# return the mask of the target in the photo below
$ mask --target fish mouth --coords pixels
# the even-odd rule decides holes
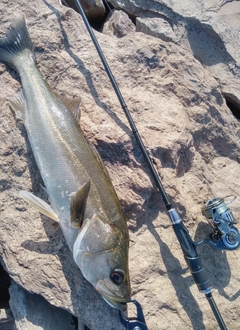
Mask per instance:
[[[101,294],[104,299],[110,306],[118,309],[123,312],[127,310],[127,302],[131,301],[130,300],[130,296],[124,297],[116,295],[116,293],[108,287],[106,283],[104,281],[100,280],[99,280],[96,286],[96,290]]]

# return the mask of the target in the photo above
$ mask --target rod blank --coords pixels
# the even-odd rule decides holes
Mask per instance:
[[[168,211],[171,221],[172,221],[174,230],[185,257],[187,263],[192,273],[194,279],[200,291],[204,292],[208,291],[205,295],[209,303],[221,330],[227,330],[226,326],[223,320],[211,293],[211,288],[205,271],[201,264],[201,261],[197,253],[196,247],[184,225],[178,215],[175,209],[173,209],[167,194],[162,184],[159,176],[147,152],[143,142],[125,102],[119,89],[114,77],[102,51],[94,34],[86,16],[80,3],[79,0],[75,0],[76,5],[81,15],[97,51],[114,89],[134,135],[142,152],[151,172]]]
[[[172,208],[172,207],[168,197],[156,171],[148,154],[141,138],[139,134],[136,126],[129,111],[122,95],[110,68],[100,47],[100,46],[94,34],[86,16],[81,5],[80,4],[79,0],[75,0],[76,5],[82,17],[84,22],[93,42],[101,60],[110,80],[118,98],[124,112],[128,120],[130,126],[135,137],[142,152],[152,174],[168,211]]]

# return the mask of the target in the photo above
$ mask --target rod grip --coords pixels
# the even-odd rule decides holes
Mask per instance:
[[[202,265],[202,264],[201,260],[199,256],[192,258],[185,255],[184,255],[186,262],[190,270],[196,284],[199,290],[205,294],[209,293],[212,290],[210,282],[209,282],[207,273],[205,269]]]
[[[205,269],[202,264],[201,259],[198,254],[195,244],[191,238],[187,229],[184,225],[175,209],[170,209],[169,214],[173,224],[173,228],[180,244],[182,250],[187,264],[190,270],[196,284],[199,290],[205,294],[211,292],[212,289],[209,281],[207,273]]]

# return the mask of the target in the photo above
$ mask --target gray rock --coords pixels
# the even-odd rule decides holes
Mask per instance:
[[[177,38],[175,34],[171,25],[168,20],[162,17],[137,17],[136,20],[136,30],[137,32],[141,32],[161,39],[164,41],[168,41],[175,42],[177,41]]]
[[[109,15],[102,29],[102,33],[109,35],[114,35],[119,38],[126,36],[127,34],[135,32],[136,28],[132,21],[130,19],[127,14],[122,11],[117,10],[113,10]]]
[[[15,320],[16,330],[74,330],[75,328],[73,322],[72,315],[64,310],[51,305],[43,298],[39,295],[29,293],[18,285],[16,283],[12,282],[9,290],[10,294],[10,306]]]
[[[166,41],[174,42],[193,54],[209,71],[220,83],[223,94],[233,103],[240,107],[240,90],[239,86],[240,76],[240,25],[239,21],[240,9],[240,1],[227,1],[213,0],[203,2],[199,0],[191,0],[182,2],[169,0],[159,1],[147,0],[111,0],[109,1],[116,9],[122,9],[131,15],[136,16],[136,23],[137,31],[152,35]]]

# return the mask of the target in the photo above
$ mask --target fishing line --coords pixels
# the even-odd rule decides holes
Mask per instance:
[[[190,236],[188,230],[184,225],[176,210],[173,208],[162,184],[159,176],[148,154],[125,102],[119,89],[115,79],[95,36],[81,5],[79,0],[75,0],[76,5],[80,13],[109,78],[135,137],[147,163],[155,181],[167,209],[173,228],[182,250],[187,264],[192,274],[194,280],[200,292],[204,293],[211,308],[218,324],[221,330],[227,330],[226,326],[211,293],[212,288],[208,280],[207,273],[202,265],[201,260],[197,252],[197,246],[203,243],[207,243],[212,246],[218,249],[232,250],[238,247],[240,243],[240,236],[237,229],[233,225],[234,222],[229,215],[229,211],[223,199],[214,199],[205,204],[206,217],[212,217],[213,225],[216,231],[215,240],[203,240],[200,242],[194,242]],[[130,319],[124,319],[120,312],[120,320],[127,329],[133,329],[143,330],[147,329],[144,318],[141,306],[137,301],[132,300],[137,309],[137,314],[138,318],[134,320]],[[224,228],[224,230],[218,230],[219,220]]]

